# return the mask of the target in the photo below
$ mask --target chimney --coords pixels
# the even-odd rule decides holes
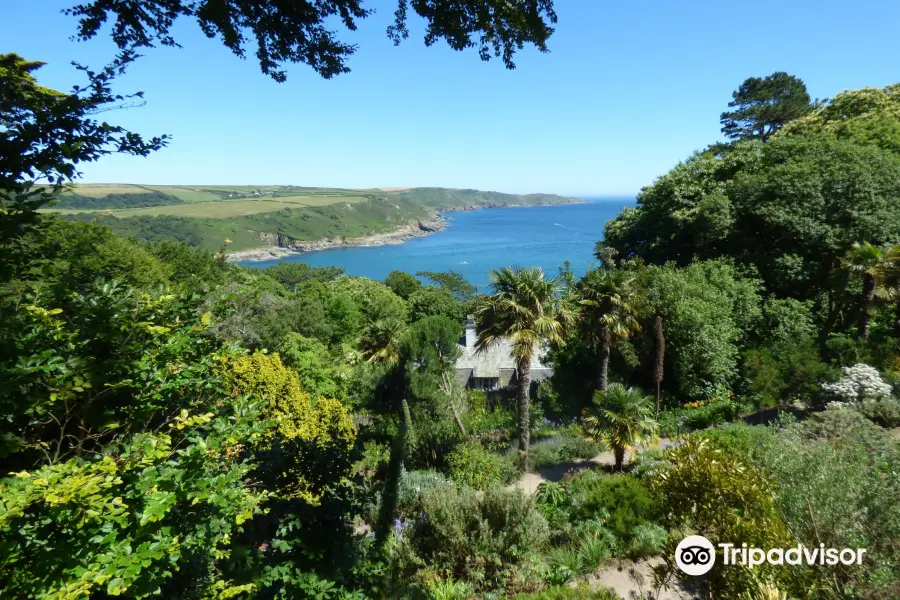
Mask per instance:
[[[465,324],[465,346],[468,348],[474,348],[476,341],[476,326],[474,316],[470,314],[467,317]]]

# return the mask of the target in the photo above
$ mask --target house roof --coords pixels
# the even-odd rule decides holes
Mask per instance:
[[[511,356],[511,343],[504,338],[480,353],[476,352],[474,347],[470,346],[460,345],[461,354],[456,363],[456,370],[472,369],[472,376],[478,378],[499,378],[501,369],[516,369],[515,359]],[[538,347],[534,353],[531,362],[531,371],[552,369],[541,361],[541,356],[547,349]]]

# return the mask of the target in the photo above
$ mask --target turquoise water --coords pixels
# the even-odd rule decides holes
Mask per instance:
[[[342,266],[348,274],[380,280],[395,269],[413,273],[420,271],[458,271],[479,288],[487,284],[488,270],[511,265],[532,267],[537,266],[554,275],[565,260],[570,260],[574,271],[579,275],[595,264],[592,253],[595,244],[602,236],[604,224],[627,206],[635,206],[634,198],[591,198],[584,204],[515,208],[498,208],[448,214],[448,227],[443,231],[396,245],[342,248],[302,253],[283,258],[289,262],[304,262],[312,266]],[[251,267],[265,267],[277,264],[278,260],[240,263]]]

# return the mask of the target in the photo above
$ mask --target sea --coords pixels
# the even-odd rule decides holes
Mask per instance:
[[[481,209],[476,211],[447,213],[448,227],[440,232],[408,240],[400,244],[369,247],[349,247],[299,253],[276,260],[238,263],[246,266],[264,268],[280,262],[303,262],[315,267],[328,266],[342,267],[347,274],[381,280],[394,269],[414,274],[420,271],[457,271],[480,289],[487,287],[489,270],[507,266],[540,267],[549,275],[555,275],[567,259],[578,277],[597,264],[593,256],[595,243],[602,239],[604,225],[624,208],[635,205],[635,197],[584,197],[585,203],[547,206]]]

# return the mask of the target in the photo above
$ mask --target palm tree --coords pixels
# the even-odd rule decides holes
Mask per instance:
[[[558,287],[555,279],[545,279],[542,269],[511,267],[489,272],[491,295],[480,297],[476,303],[475,313],[479,326],[476,347],[476,352],[482,352],[504,339],[511,343],[511,354],[515,359],[517,370],[518,446],[520,456],[521,467],[526,470],[530,438],[529,410],[530,406],[531,362],[541,343],[548,342],[562,344],[565,316],[559,312]]]
[[[626,450],[647,442],[656,436],[658,424],[652,417],[653,411],[653,399],[643,394],[640,390],[629,388],[617,383],[612,383],[605,392],[595,392],[594,405],[585,410],[584,418],[585,434],[589,438],[607,445],[614,453],[616,469],[621,471]]]
[[[359,346],[361,354],[369,363],[378,364],[395,364],[399,359],[399,342],[406,326],[403,322],[397,319],[379,320],[369,324],[361,334],[359,340]]]
[[[858,331],[860,338],[867,338],[870,319],[870,308],[875,297],[879,282],[878,278],[882,271],[884,248],[866,242],[862,243],[854,243],[842,263],[847,271],[859,275],[863,282],[859,303],[859,318]]]
[[[611,350],[621,341],[629,338],[632,332],[640,331],[641,327],[636,318],[636,312],[633,306],[635,292],[633,284],[635,279],[630,272],[618,269],[595,269],[587,273],[578,285],[579,331],[583,341],[597,352],[599,358],[596,389],[602,392],[606,390],[608,385],[608,367]]]
[[[895,335],[900,336],[900,244],[893,244],[884,249],[881,262],[876,271],[876,280],[878,284],[875,294],[895,304],[895,310],[894,325]]]

